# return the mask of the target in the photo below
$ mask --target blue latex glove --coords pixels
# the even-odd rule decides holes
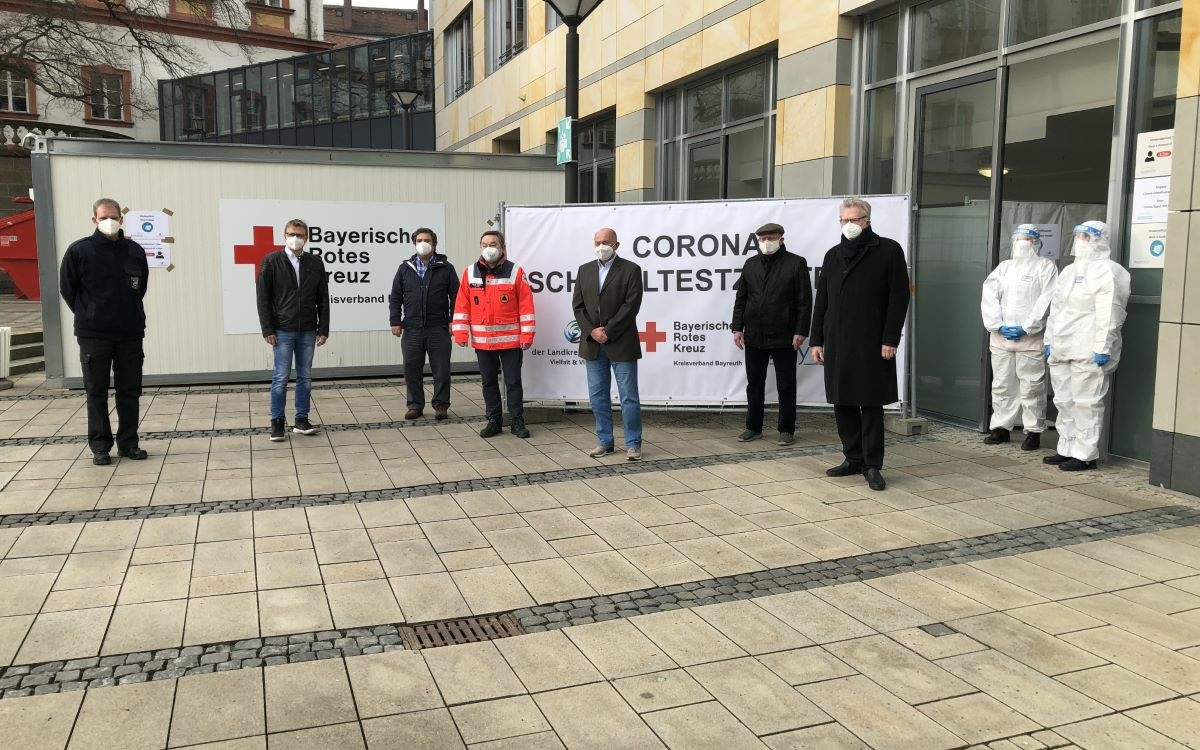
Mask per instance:
[[[1044,355],[1047,360],[1051,357],[1051,345],[1044,345],[1043,351]]]
[[[1097,365],[1102,367],[1108,363],[1111,359],[1111,355],[1099,353],[1094,353],[1093,357],[1094,361]]]
[[[1000,329],[1000,333],[1008,340],[1015,341],[1026,335],[1026,331],[1020,326],[1005,326]]]

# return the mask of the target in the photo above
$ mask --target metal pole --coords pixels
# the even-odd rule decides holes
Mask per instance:
[[[564,203],[571,204],[578,202],[578,163],[576,159],[574,122],[578,117],[579,79],[579,52],[578,19],[566,19],[568,27],[566,38],[565,89],[565,117],[572,119],[572,137],[571,152],[572,160],[565,164],[564,172],[565,176]]]
[[[406,136],[407,150],[413,150],[414,146],[413,130],[414,120],[414,115],[411,106],[405,108],[406,114]]]

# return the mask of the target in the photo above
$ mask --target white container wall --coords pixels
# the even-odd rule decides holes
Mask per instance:
[[[57,293],[59,265],[69,243],[92,233],[92,202],[101,197],[113,198],[128,210],[125,232],[155,234],[154,221],[162,221],[168,240],[139,239],[146,248],[162,247],[161,269],[152,266],[145,301],[147,319],[145,375],[149,385],[269,378],[273,358],[260,333],[255,332],[253,301],[256,231],[281,248],[283,225],[295,210],[313,227],[335,232],[330,241],[309,241],[325,255],[327,272],[341,272],[341,286],[331,276],[331,293],[343,303],[358,301],[354,308],[333,305],[330,342],[316,351],[315,376],[400,373],[400,343],[389,331],[387,293],[398,264],[413,254],[409,233],[423,224],[439,232],[438,251],[446,254],[459,272],[478,256],[478,237],[500,217],[502,203],[553,203],[561,201],[563,177],[551,158],[224,145],[50,139],[33,154],[48,383],[75,386],[82,381],[70,311]],[[370,268],[370,285],[350,286],[351,273]],[[358,263],[370,237],[384,241],[372,247],[369,267]],[[455,363],[474,364],[471,350],[454,348]],[[510,257],[520,264],[521,248],[509,247]],[[351,317],[359,321],[347,331]]]

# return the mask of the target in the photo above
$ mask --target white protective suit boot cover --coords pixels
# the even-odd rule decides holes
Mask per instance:
[[[1047,368],[1041,351],[1016,351],[990,347],[993,376],[992,387],[992,401],[993,413],[989,429],[1000,428],[1012,431],[1019,417],[1025,433],[1044,432],[1046,424],[1047,387]]]

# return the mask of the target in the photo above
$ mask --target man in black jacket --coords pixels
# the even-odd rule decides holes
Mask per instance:
[[[797,401],[796,393],[797,351],[808,335],[812,305],[812,290],[807,263],[802,257],[788,252],[783,243],[784,228],[776,223],[767,223],[756,231],[760,253],[748,259],[735,286],[736,294],[731,327],[736,347],[745,350],[747,378],[747,406],[746,429],[738,438],[741,443],[761,438],[765,406],[765,385],[768,362],[774,362],[779,402],[778,425],[778,445],[788,445],[794,442]]]
[[[873,491],[887,487],[881,473],[884,454],[883,406],[899,401],[895,358],[901,339],[910,296],[909,280],[903,251],[896,241],[877,235],[871,227],[871,204],[859,198],[846,198],[840,207],[843,240],[826,253],[818,282],[812,332],[812,354],[815,362],[823,365],[827,400],[834,405],[835,418],[845,458],[842,464],[826,471],[829,476],[840,477],[862,473]]]
[[[274,349],[274,373],[271,388],[271,441],[284,441],[286,425],[284,417],[288,381],[294,359],[296,369],[295,416],[293,432],[306,435],[316,434],[317,429],[309,420],[311,385],[311,368],[316,346],[325,345],[329,334],[329,298],[327,277],[320,255],[302,252],[308,238],[308,226],[303,220],[293,219],[285,225],[285,249],[267,255],[263,260],[256,282],[258,314],[264,340]]]
[[[81,368],[87,400],[89,445],[95,465],[108,465],[114,440],[109,416],[108,393],[111,370],[115,378],[118,430],[116,436],[117,455],[135,460],[146,459],[147,453],[138,446],[139,397],[141,392],[145,319],[143,303],[148,281],[148,266],[143,248],[121,232],[122,210],[115,200],[103,198],[94,203],[92,222],[97,228],[92,234],[71,244],[64,255],[60,270],[60,294],[74,315],[74,331],[80,347]]]
[[[436,252],[437,236],[432,229],[421,227],[412,236],[416,251],[410,259],[400,264],[395,276],[389,301],[391,331],[394,336],[400,336],[407,390],[407,411],[404,419],[412,420],[422,417],[425,401],[423,385],[424,364],[427,356],[434,385],[432,399],[436,420],[446,420],[450,399],[450,368],[451,350],[450,323],[459,283],[455,269],[445,256]]]

